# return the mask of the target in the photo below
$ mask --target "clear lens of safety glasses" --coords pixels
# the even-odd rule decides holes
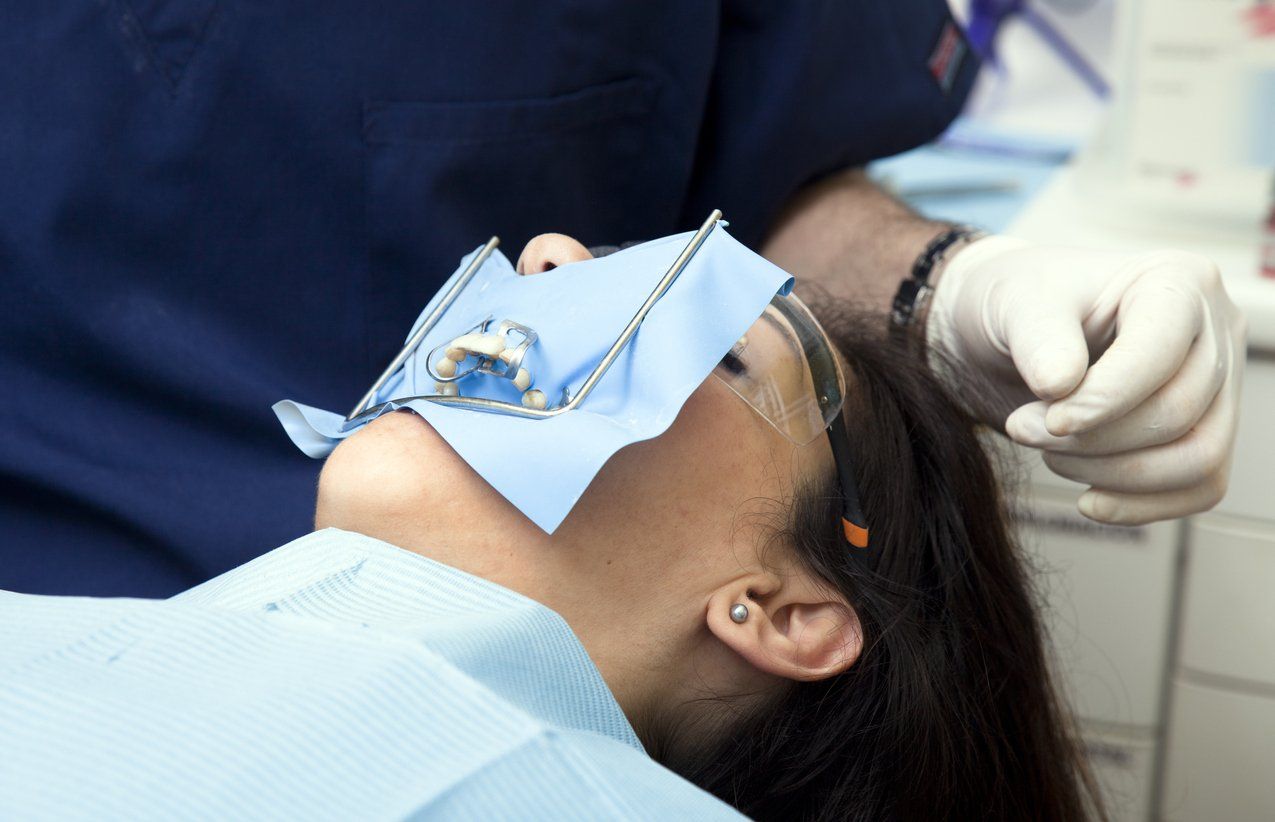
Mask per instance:
[[[713,373],[795,445],[803,446],[823,434],[840,411],[844,402],[845,384],[839,363],[825,334],[807,307],[796,296],[775,296],[762,315],[722,360]]]

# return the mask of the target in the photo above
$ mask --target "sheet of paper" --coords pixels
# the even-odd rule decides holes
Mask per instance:
[[[1260,99],[1266,87],[1262,76],[1275,68],[1275,39],[1252,24],[1252,14],[1258,5],[1251,0],[1139,0],[1125,18],[1129,31],[1129,58],[1119,103],[1124,107],[1124,181],[1134,195],[1152,203],[1251,221],[1263,213],[1269,196],[1270,168],[1262,166],[1275,144],[1275,121],[1260,122],[1260,118],[1271,117],[1272,108]]]

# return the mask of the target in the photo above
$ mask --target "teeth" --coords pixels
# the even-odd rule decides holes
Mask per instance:
[[[457,384],[453,382],[435,382],[435,390],[436,394],[447,396],[459,396],[459,388]]]
[[[497,358],[505,348],[504,340],[500,335],[490,334],[483,334],[474,332],[463,335],[452,341],[447,353],[448,359],[454,359],[451,352],[457,349],[493,358]]]
[[[457,372],[458,366],[457,361],[449,357],[445,357],[434,364],[434,370],[438,376],[448,378],[454,377]]]
[[[508,366],[514,359],[516,352],[515,348],[507,348],[503,335],[472,332],[456,337],[445,349],[444,358],[436,362],[433,367],[436,376],[449,379],[459,373],[459,364],[472,355],[491,360],[499,359]],[[516,388],[524,393],[523,404],[532,403],[527,407],[544,408],[547,404],[544,394],[537,391],[529,391],[533,381],[532,373],[527,368],[519,367],[512,380]],[[457,397],[459,393],[453,382],[436,382],[436,393]]]

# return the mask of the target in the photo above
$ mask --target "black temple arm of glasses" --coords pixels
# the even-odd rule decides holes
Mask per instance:
[[[847,540],[855,547],[866,548],[868,544],[868,528],[861,508],[858,489],[854,476],[854,456],[848,437],[844,408],[833,421],[828,430],[828,434],[833,453],[842,499],[842,526]]]

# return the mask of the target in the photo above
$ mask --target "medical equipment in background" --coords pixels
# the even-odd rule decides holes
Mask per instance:
[[[971,0],[966,30],[971,45],[983,61],[985,69],[1001,72],[1006,70],[998,58],[996,39],[1002,26],[1011,18],[1020,19],[1034,32],[1043,44],[1099,98],[1107,98],[1111,92],[1110,85],[1101,72],[1041,10],[1042,0]],[[1092,0],[1053,0],[1049,5],[1056,7],[1088,6],[1093,4]]]
[[[1269,211],[1275,157],[1275,6],[1253,0],[1128,0],[1117,5],[1118,52],[1116,93],[1106,126],[1086,155],[1079,180],[1097,205],[1122,218],[1135,213],[1161,221],[1172,220],[1194,231],[1213,232],[1255,232]]]
[[[1124,0],[953,0],[954,12],[964,22],[972,49],[983,55],[983,66],[960,122],[978,126],[984,141],[995,154],[1016,157],[1045,148],[1070,150],[1089,137],[1107,108],[1116,74],[1112,58],[1115,6]],[[951,134],[943,137],[946,146]]]

